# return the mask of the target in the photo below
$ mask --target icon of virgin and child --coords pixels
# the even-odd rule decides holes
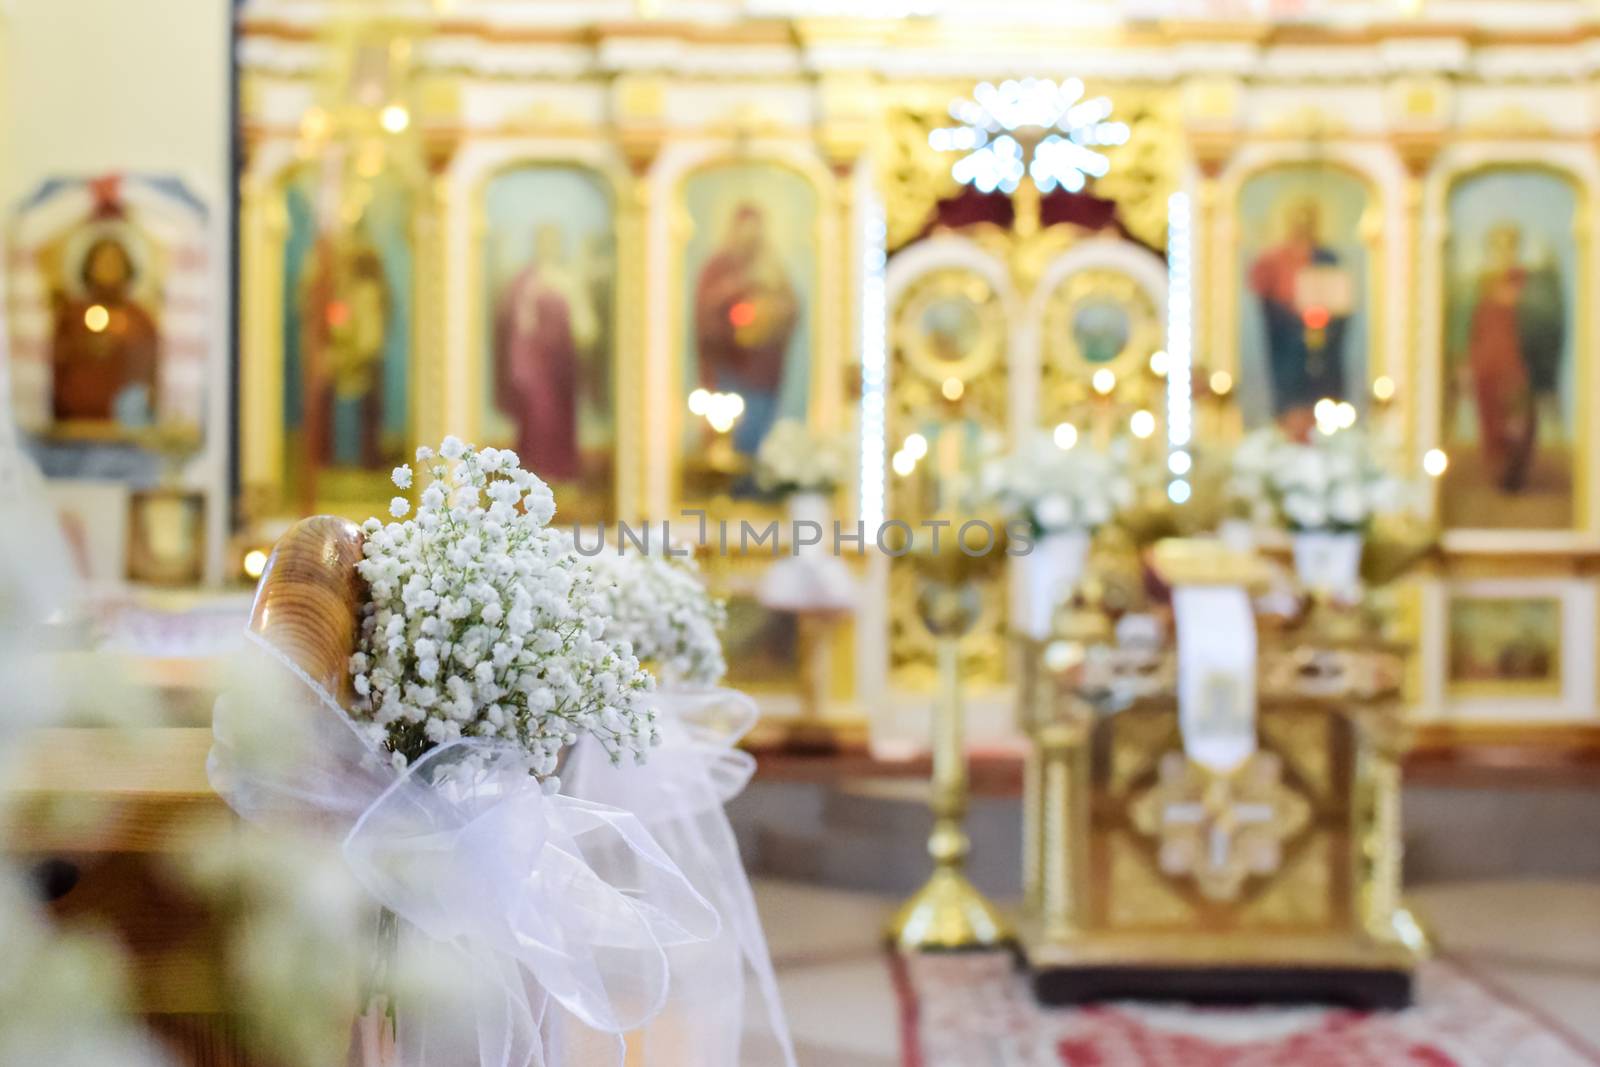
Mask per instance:
[[[693,296],[693,334],[697,352],[699,384],[710,391],[738,393],[744,400],[744,413],[732,432],[734,450],[745,456],[754,454],[777,418],[790,346],[800,320],[801,302],[796,286],[770,233],[764,209],[752,200],[737,203],[718,241],[698,273]]]

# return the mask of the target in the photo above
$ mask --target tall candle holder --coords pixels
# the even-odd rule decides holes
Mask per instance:
[[[937,640],[939,695],[933,708],[931,807],[935,822],[927,846],[935,868],[927,882],[903,905],[888,925],[887,938],[895,947],[907,951],[948,950],[995,947],[1015,940],[1007,922],[964,873],[971,842],[964,828],[969,796],[964,736],[964,711],[961,689],[960,642],[978,620],[983,605],[975,582],[1002,555],[999,544],[991,544],[988,553],[971,557],[959,546],[946,545],[943,552],[927,551],[916,554],[920,584],[917,609],[923,623]]]

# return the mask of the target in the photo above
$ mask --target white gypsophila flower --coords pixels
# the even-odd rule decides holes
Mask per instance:
[[[988,460],[979,473],[979,495],[1008,519],[1025,519],[1038,534],[1076,530],[1091,530],[1106,523],[1132,503],[1136,492],[1126,472],[1125,458],[1119,446],[1103,452],[1083,443],[1064,450],[1048,435],[1040,434],[1029,437],[1015,452]]]
[[[527,752],[532,772],[546,779],[554,773],[561,749],[583,732],[597,737],[615,761],[628,754],[641,761],[658,736],[645,699],[654,682],[625,641],[606,633],[607,594],[564,535],[548,527],[555,507],[550,488],[506,450],[479,451],[450,436],[437,451],[418,449],[430,481],[412,518],[388,523],[368,519],[360,571],[370,590],[358,650],[349,663],[359,700],[350,713],[370,741],[392,753],[398,766],[413,762],[431,748],[464,737],[499,738]]]
[[[805,492],[830,492],[846,482],[852,458],[847,441],[838,435],[813,434],[801,420],[779,419],[767,433],[757,453],[755,464],[757,486],[765,492],[786,495]]]
[[[719,632],[726,622],[725,604],[709,595],[692,557],[604,551],[588,559],[606,601],[607,636],[628,642],[634,654],[663,682],[703,685],[717,684],[727,671]]]

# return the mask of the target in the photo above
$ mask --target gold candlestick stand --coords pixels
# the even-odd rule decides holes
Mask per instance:
[[[918,558],[924,565],[923,586],[917,603],[922,620],[938,641],[940,695],[935,704],[932,731],[932,790],[930,804],[935,821],[927,846],[935,867],[928,881],[900,908],[887,929],[887,940],[903,951],[974,949],[999,946],[1013,941],[1011,930],[1001,914],[966,877],[964,869],[971,842],[963,826],[969,800],[961,690],[960,639],[976,623],[982,604],[972,578],[991,556],[970,557],[950,546],[945,553]]]

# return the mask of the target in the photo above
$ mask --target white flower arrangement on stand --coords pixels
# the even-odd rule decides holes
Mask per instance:
[[[480,452],[448,436],[437,453],[421,447],[416,456],[431,478],[413,518],[406,497],[393,498],[390,524],[368,519],[360,572],[370,585],[371,601],[350,667],[360,703],[350,710],[371,742],[387,749],[401,768],[434,747],[466,736],[510,740],[528,753],[532,773],[559,788],[553,778],[560,752],[582,733],[596,737],[616,762],[626,755],[642,761],[656,734],[644,696],[654,684],[624,641],[607,633],[607,593],[572,550],[569,539],[547,526],[554,514],[553,494],[543,480],[519,467],[515,453],[489,448]],[[409,465],[394,470],[395,485],[410,488],[415,474]]]
[[[837,436],[813,433],[801,420],[786,418],[777,421],[768,432],[757,452],[755,463],[755,479],[758,488],[765,493],[787,498],[802,494],[830,495],[848,480],[852,456],[847,442]]]
[[[1218,535],[1226,543],[1239,551],[1255,551],[1261,530],[1275,527],[1280,521],[1268,487],[1275,451],[1282,443],[1282,433],[1275,425],[1246,434],[1234,447],[1227,459],[1227,475],[1223,483],[1224,505]]]
[[[843,613],[854,606],[855,588],[847,567],[827,548],[832,535],[831,496],[848,481],[852,454],[847,442],[839,436],[816,434],[798,420],[781,419],[772,427],[758,451],[754,470],[757,488],[785,499],[789,521],[789,543],[795,547],[789,559],[779,561],[765,572],[757,597],[768,608],[795,613]],[[801,537],[802,528],[814,530],[815,536]]]
[[[1012,453],[988,461],[980,474],[980,495],[1010,522],[1026,522],[1034,539],[1030,550],[1018,555],[1012,582],[1012,627],[1020,633],[1039,639],[1049,635],[1056,607],[1075,590],[1084,569],[1093,532],[1134,502],[1135,490],[1120,448],[1102,451],[1080,444],[1063,449],[1048,434],[1032,434]]]
[[[627,643],[631,651],[664,685],[714,686],[726,673],[727,667],[719,634],[726,623],[725,603],[709,595],[693,558],[641,553],[627,554],[606,551],[586,561],[596,574],[610,637]]]
[[[1297,571],[1304,585],[1322,593],[1350,595],[1359,589],[1359,572],[1366,530],[1375,516],[1404,509],[1411,486],[1387,470],[1373,441],[1360,430],[1317,431],[1306,441],[1295,441],[1272,426],[1249,435],[1235,452],[1230,490],[1243,498],[1262,502],[1292,536]]]

